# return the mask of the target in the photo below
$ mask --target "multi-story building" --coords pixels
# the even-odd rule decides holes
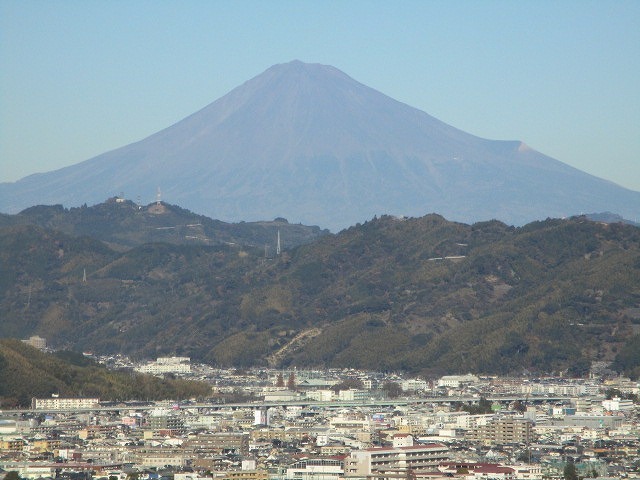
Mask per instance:
[[[227,453],[246,454],[249,452],[249,434],[241,432],[219,432],[221,433],[202,434],[190,436],[185,445],[186,448],[191,449],[198,454],[214,454],[218,455]]]
[[[253,469],[251,470],[227,471],[218,479],[221,480],[268,480],[269,476],[268,472],[265,470],[259,470]],[[209,480],[209,478],[206,479]]]
[[[249,433],[252,440],[260,440],[269,441],[278,440],[286,442],[296,440],[302,440],[312,434],[308,428],[288,428],[284,429],[274,428],[256,428]]]
[[[340,415],[330,418],[329,425],[331,430],[335,432],[346,433],[356,431],[369,431],[371,427],[369,419],[360,414],[353,414],[349,415]]]
[[[334,397],[334,391],[327,389],[325,390],[311,390],[306,393],[306,397],[313,400],[317,401],[328,402],[332,401]]]
[[[404,380],[401,384],[402,390],[406,392],[411,392],[422,391],[426,390],[429,386],[425,380],[417,379],[410,379]]]
[[[440,465],[438,469],[449,476],[459,475],[461,472],[465,472],[465,478],[470,480],[475,479],[510,480],[514,480],[521,477],[516,477],[516,472],[514,468],[494,463],[457,462],[451,462]],[[522,477],[524,479],[529,477]]]
[[[602,405],[605,411],[628,411],[633,410],[634,404],[632,400],[622,399],[618,397],[614,397],[607,400],[602,401]]]
[[[18,452],[23,451],[25,445],[25,441],[21,438],[12,438],[0,440],[0,452]]]
[[[136,370],[142,373],[146,373],[156,375],[161,375],[167,373],[182,374],[191,373],[190,357],[160,357],[154,362],[150,362],[144,365],[137,367]]]
[[[30,441],[31,452],[52,452],[55,450],[60,448],[61,443],[62,443],[60,439],[34,439]]]
[[[441,377],[438,381],[437,385],[440,387],[458,388],[462,386],[477,383],[479,380],[479,378],[471,374],[465,375],[449,375]]]
[[[350,389],[346,390],[340,390],[338,394],[338,401],[351,401],[362,402],[366,401],[369,397],[369,392],[365,390],[357,389]]]
[[[183,432],[187,430],[186,429],[182,418],[177,415],[152,415],[147,418],[147,422],[146,427],[149,430],[167,430],[179,432]]]
[[[45,350],[47,346],[47,342],[46,339],[38,336],[32,336],[27,339],[21,341],[33,347],[41,350]]]
[[[400,447],[374,448],[352,451],[349,457],[345,458],[345,476],[354,476],[369,475],[375,472],[382,472],[392,470],[417,470],[432,469],[441,463],[449,460],[449,450],[446,446],[439,444],[425,444]]]
[[[494,414],[480,414],[472,415],[469,414],[465,415],[458,415],[455,417],[456,423],[456,428],[469,429],[473,429],[491,422],[494,418]]]
[[[486,445],[509,444],[523,444],[530,443],[532,436],[532,423],[527,420],[508,417],[497,419],[484,425],[480,425],[477,427],[468,431],[466,437],[468,440],[477,442]]]
[[[162,448],[145,448],[136,452],[135,459],[135,463],[143,467],[154,467],[158,468],[168,466],[182,467],[186,466],[188,460],[185,455],[184,451],[180,449]]]
[[[50,398],[32,398],[32,408],[38,410],[78,410],[96,408],[99,404],[99,398],[68,398],[52,397]]]
[[[344,475],[344,462],[341,457],[328,457],[326,458],[307,459],[302,460],[287,468],[285,478],[288,480],[336,480]]]

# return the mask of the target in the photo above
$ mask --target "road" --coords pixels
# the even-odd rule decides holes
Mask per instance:
[[[180,404],[177,408],[201,411],[211,411],[227,409],[254,409],[284,407],[322,408],[327,409],[353,408],[358,407],[380,408],[400,406],[457,402],[464,403],[477,403],[481,397],[440,397],[402,398],[388,400],[320,402],[311,400],[303,400],[275,402],[221,403]],[[63,414],[79,413],[132,411],[141,412],[168,407],[163,403],[140,404],[133,402],[114,405],[110,402],[105,402],[94,408],[74,409],[25,409],[5,410],[0,412],[2,416],[13,416],[35,414],[52,414],[59,413]],[[489,396],[485,398],[492,402],[498,402],[502,404],[509,403],[519,400],[529,403],[554,402],[565,401],[576,397],[568,396]]]

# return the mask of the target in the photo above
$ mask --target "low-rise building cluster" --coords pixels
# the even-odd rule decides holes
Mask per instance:
[[[35,399],[31,410],[3,413],[0,423],[0,476],[15,470],[23,478],[54,478],[120,480],[402,480],[552,479],[565,477],[568,467],[579,477],[640,478],[640,431],[637,383],[626,379],[507,378],[460,375],[431,380],[353,370],[221,370],[190,363],[186,357],[156,361],[162,372],[167,365],[182,370],[169,373],[205,380],[213,386],[210,400],[180,399],[169,402],[106,403],[95,399]],[[101,360],[134,369],[140,367],[121,357]]]

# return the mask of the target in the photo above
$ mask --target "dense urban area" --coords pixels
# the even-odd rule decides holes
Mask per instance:
[[[211,398],[153,402],[105,402],[97,398],[34,398],[30,410],[4,410],[0,424],[0,471],[4,478],[53,478],[121,480],[205,480],[322,480],[469,479],[640,478],[639,382],[615,375],[603,365],[594,364],[587,379],[555,377],[487,377],[467,374],[428,379],[347,369],[315,370],[253,368],[245,370],[223,369],[192,363],[188,357],[163,357],[149,362],[134,362],[123,356],[101,356],[94,359],[113,369],[129,369],[161,376],[181,377],[210,383]]]

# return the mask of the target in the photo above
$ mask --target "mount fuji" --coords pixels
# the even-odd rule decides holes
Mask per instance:
[[[140,141],[59,170],[31,175],[13,183],[0,183],[0,210],[12,214],[35,204],[60,204],[67,206],[98,203],[122,191],[130,198],[154,199],[159,186],[166,201],[223,221],[249,221],[285,217],[291,222],[322,225],[336,231],[379,214],[420,216],[434,211],[452,220],[468,223],[494,218],[516,226],[537,219],[568,216],[582,213],[610,211],[632,219],[640,217],[640,194],[583,172],[536,151],[521,142],[488,140],[468,134],[360,83],[334,67],[295,61],[273,66],[187,118]]]

